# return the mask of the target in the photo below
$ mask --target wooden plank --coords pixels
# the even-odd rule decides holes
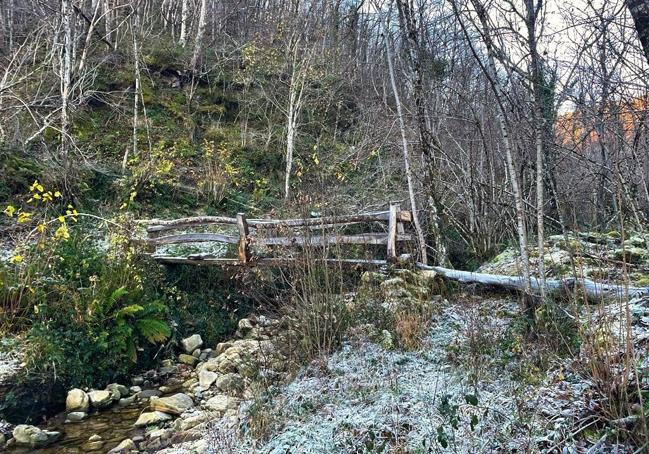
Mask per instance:
[[[397,258],[397,252],[396,248],[397,238],[397,214],[399,210],[399,207],[397,203],[391,203],[390,206],[388,223],[387,244],[387,260],[391,262],[396,262]]]
[[[183,228],[205,225],[217,224],[236,225],[236,219],[227,217],[217,216],[202,216],[198,217],[191,217],[172,220],[156,220],[146,221],[150,224],[147,228],[147,232],[151,233]]]
[[[210,242],[218,242],[230,244],[239,244],[239,238],[235,236],[215,233],[186,233],[184,234],[170,235],[143,240],[150,244],[158,245],[171,244],[193,243]]]
[[[267,238],[261,237],[251,237],[251,243],[255,245],[272,246],[297,246],[312,245],[312,246],[340,244],[384,245],[388,243],[388,235],[384,233],[365,233],[367,234],[349,235],[316,235],[308,237],[301,236],[285,237],[271,237]],[[396,241],[412,241],[413,237],[409,234],[403,234],[396,237]]]
[[[276,220],[268,219],[247,219],[247,224],[251,227],[259,228],[278,227],[302,227],[306,226],[333,225],[364,222],[383,222],[388,221],[389,215],[389,211],[379,211],[381,212],[364,213],[352,215],[332,216],[316,218]],[[171,220],[142,220],[137,222],[148,224],[147,231],[150,234],[171,230],[216,224],[231,225],[237,225],[237,218],[232,218],[220,216],[201,216],[199,217],[190,217]],[[405,222],[411,222],[412,218],[410,211],[398,211],[398,220]]]
[[[244,213],[237,213],[237,227],[239,231],[238,253],[239,259],[244,264],[248,262],[250,258],[249,242],[249,231],[247,222]]]
[[[200,257],[192,256],[186,257],[164,256],[152,256],[153,259],[162,264],[181,264],[203,266],[281,266],[299,262],[299,259],[291,258],[261,258],[252,260],[247,263],[242,263],[239,259],[233,258]],[[353,266],[360,266],[379,267],[388,264],[385,260],[342,259],[314,259],[318,262],[321,262],[332,265]]]

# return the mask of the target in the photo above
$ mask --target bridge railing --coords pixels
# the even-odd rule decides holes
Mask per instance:
[[[401,210],[399,203],[391,203],[388,210],[368,213],[311,218],[275,220],[271,219],[248,219],[243,212],[234,217],[210,216],[191,217],[172,220],[154,220],[148,221],[146,242],[153,248],[153,258],[164,263],[181,263],[201,265],[216,265],[277,264],[288,259],[278,257],[256,257],[250,252],[253,246],[293,247],[298,246],[322,246],[346,244],[367,245],[386,245],[386,261],[396,261],[398,256],[398,243],[414,241],[414,236],[406,232],[406,228],[412,221],[411,211]],[[210,254],[191,254],[186,256],[166,255],[159,255],[157,247],[171,245],[186,245],[208,242],[237,245],[237,258],[216,257]],[[362,224],[379,223],[384,225],[384,232],[365,232],[350,234],[344,234],[335,230],[354,224]],[[385,260],[333,259],[333,261],[342,262],[376,264],[385,263]],[[211,226],[226,226],[232,233],[196,231],[205,229]]]

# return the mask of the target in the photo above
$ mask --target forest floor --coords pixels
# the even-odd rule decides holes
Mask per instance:
[[[508,452],[555,452],[622,453],[643,452],[626,438],[624,430],[614,430],[606,420],[604,400],[608,399],[577,353],[562,356],[533,349],[520,342],[515,325],[520,318],[517,300],[510,297],[484,297],[462,294],[454,297],[433,321],[423,347],[416,351],[405,351],[386,347],[364,339],[351,340],[324,361],[315,362],[305,368],[291,381],[272,393],[273,397],[262,411],[250,404],[242,407],[237,431],[223,421],[215,422],[204,431],[203,439],[164,450],[165,454],[214,453],[358,453],[391,452],[423,453],[436,452],[479,453]],[[649,335],[645,322],[649,313],[649,298],[635,300],[629,306],[633,319],[634,343],[642,365],[647,357],[644,344]],[[621,320],[620,304],[604,307],[598,320],[608,323]],[[264,419],[266,439],[251,438],[248,428]],[[611,357],[618,355],[614,348]]]

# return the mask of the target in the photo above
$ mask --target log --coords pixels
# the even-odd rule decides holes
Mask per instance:
[[[302,246],[306,245],[321,246],[335,244],[353,244],[376,245],[382,245],[387,244],[389,239],[387,234],[383,233],[364,233],[366,234],[348,235],[318,235],[307,237],[300,236],[284,237],[272,237],[268,238],[258,237],[252,237],[251,241],[254,245],[277,246]],[[395,236],[397,241],[411,241],[413,237],[409,234]]]
[[[595,301],[614,298],[633,298],[649,294],[649,287],[635,287],[597,282],[588,279],[572,278],[564,279],[546,279],[546,286],[548,293],[555,293],[580,290],[584,292],[589,300]],[[475,283],[522,291],[525,287],[523,278],[519,276],[509,276],[454,270],[437,266],[429,266],[418,263],[418,268],[425,270],[431,270],[448,279],[466,283]],[[532,290],[539,290],[540,284],[538,279],[532,278],[530,283]]]
[[[231,244],[239,244],[239,237],[235,236],[215,233],[187,233],[185,234],[170,235],[154,238],[150,238],[144,241],[147,243],[155,245],[191,243],[212,242],[219,242]]]

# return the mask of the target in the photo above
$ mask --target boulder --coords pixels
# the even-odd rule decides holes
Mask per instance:
[[[239,400],[235,398],[225,395],[216,395],[210,399],[204,404],[205,408],[211,411],[222,413],[229,409],[236,409],[238,406]]]
[[[181,345],[185,353],[191,354],[198,348],[202,347],[203,341],[199,334],[195,334],[187,338],[181,340]]]
[[[180,354],[178,358],[181,363],[186,364],[193,367],[194,366],[199,362],[199,359],[192,355],[186,354]]]
[[[117,401],[122,397],[126,397],[129,395],[129,391],[127,387],[116,383],[111,383],[106,388],[107,391],[111,392],[113,401]]]
[[[162,395],[162,392],[156,389],[148,389],[137,393],[135,396],[138,400],[147,400],[153,397],[158,397]]]
[[[134,424],[135,427],[144,427],[161,423],[173,419],[171,415],[160,411],[154,411],[152,412],[146,412],[141,414],[138,419]]]
[[[29,425],[22,424],[15,427],[13,431],[13,436],[17,444],[34,448],[46,446],[58,440],[61,436],[61,432],[43,430],[37,427]]]
[[[133,440],[129,439],[125,439],[117,446],[109,451],[108,450],[108,454],[116,454],[127,453],[133,450],[137,450],[137,448]]]
[[[195,405],[191,397],[182,393],[178,393],[172,396],[157,398],[152,398],[150,401],[150,408],[154,411],[159,411],[174,415],[179,415],[190,409]]]
[[[70,423],[79,422],[87,418],[88,414],[85,412],[71,412],[67,414],[65,422]]]
[[[219,390],[226,394],[231,395],[236,395],[242,392],[245,386],[245,384],[242,376],[238,374],[234,373],[228,373],[218,377],[216,381],[216,385]]]
[[[204,389],[209,389],[212,385],[218,379],[219,375],[214,372],[206,370],[201,370],[198,375],[199,381],[200,386]]]
[[[100,391],[96,390],[88,393],[89,399],[93,407],[98,409],[105,408],[111,405],[113,401],[113,395],[110,391],[104,390]]]
[[[186,418],[180,418],[175,421],[173,426],[175,430],[180,431],[185,431],[191,429],[212,419],[211,414],[204,412],[194,414]]]
[[[80,389],[76,388],[69,391],[66,398],[66,411],[71,412],[86,412],[89,410],[90,402],[89,397],[87,393]]]

